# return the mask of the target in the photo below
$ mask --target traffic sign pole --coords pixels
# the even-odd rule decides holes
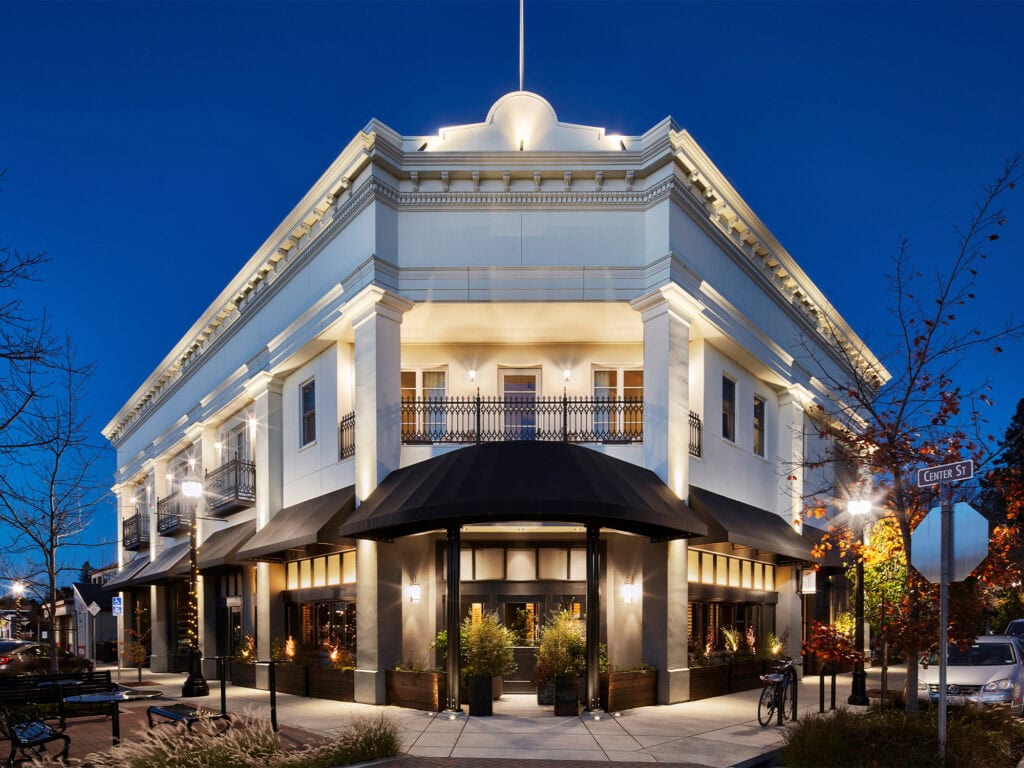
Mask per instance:
[[[941,541],[939,641],[939,691],[938,736],[940,759],[944,761],[947,726],[947,671],[949,610],[948,599],[953,546],[953,530],[952,519],[953,507],[951,499],[952,491],[950,482],[942,482],[940,488]]]

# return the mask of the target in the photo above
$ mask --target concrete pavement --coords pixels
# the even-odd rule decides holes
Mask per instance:
[[[356,718],[385,713],[399,724],[405,757],[396,760],[396,768],[444,768],[475,765],[511,768],[532,760],[531,766],[553,765],[615,762],[625,764],[673,763],[678,765],[723,768],[769,763],[782,742],[782,729],[774,726],[762,728],[756,720],[759,689],[694,702],[575,717],[554,717],[550,708],[537,708],[534,695],[505,695],[495,704],[493,717],[452,716],[394,707],[365,705],[277,694],[279,724],[326,736],[336,734]],[[227,709],[269,718],[269,693],[265,691],[227,685]],[[144,681],[161,689],[166,697],[178,699],[184,674],[158,674],[145,672]],[[798,690],[801,716],[818,710],[818,677],[802,679]],[[850,675],[837,677],[837,706],[843,706],[850,689]],[[195,702],[211,708],[219,708],[219,683],[211,680],[211,696]],[[890,668],[889,689],[902,688],[903,668]],[[121,670],[121,683],[131,686],[136,678],[135,670]],[[868,688],[879,687],[879,670],[869,670]]]

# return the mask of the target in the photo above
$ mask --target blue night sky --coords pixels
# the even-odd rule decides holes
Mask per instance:
[[[46,250],[52,260],[24,299],[50,315],[56,329],[72,334],[83,357],[98,364],[87,402],[98,433],[353,136],[374,116],[404,134],[433,134],[440,126],[481,121],[496,98],[518,87],[518,2],[202,3],[0,3],[0,167],[9,169],[0,193],[0,243],[23,250]],[[953,226],[966,223],[981,187],[999,172],[1004,158],[1024,148],[1024,100],[1021,96],[1023,3],[549,2],[526,0],[526,88],[549,99],[562,121],[603,126],[613,133],[640,134],[669,113],[695,137],[762,219],[857,331],[884,358],[892,328],[885,276],[903,234],[923,268],[948,257],[956,246]],[[979,310],[993,326],[1016,311],[1024,246],[1023,189],[1005,201],[1010,220],[981,277]],[[1000,436],[1020,396],[1021,348],[1011,346],[1005,355],[981,354],[969,369],[994,383],[991,429]],[[112,507],[97,518],[96,537],[113,536]],[[87,555],[94,563],[113,559],[113,546]],[[103,469],[112,478],[113,452]]]

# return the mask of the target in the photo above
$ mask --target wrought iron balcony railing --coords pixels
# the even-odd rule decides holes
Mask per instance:
[[[168,536],[173,535],[180,529],[187,525],[189,511],[188,506],[180,491],[174,491],[171,495],[157,500],[157,530],[160,535]]]
[[[137,507],[135,514],[123,520],[123,528],[122,545],[125,550],[132,551],[139,551],[148,547],[150,542],[149,527],[149,517],[148,510],[144,507]]]
[[[468,396],[403,400],[401,407],[402,423],[401,427],[402,441],[407,444],[470,443],[501,441],[559,441],[577,443],[595,442],[618,443],[640,443],[643,437],[643,398],[541,397],[492,397]]]
[[[342,417],[339,424],[339,459],[345,459],[355,455],[355,413],[353,412]]]
[[[255,481],[256,477],[255,463],[234,458],[205,475],[205,493],[210,512],[219,515],[225,515],[254,506],[256,499]]]
[[[689,415],[690,438],[689,436],[689,451],[690,455],[700,458],[702,455],[702,423],[700,415],[690,410]]]

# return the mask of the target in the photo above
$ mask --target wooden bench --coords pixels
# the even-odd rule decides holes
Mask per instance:
[[[225,731],[232,726],[230,715],[220,713],[201,707],[178,703],[166,705],[155,705],[147,708],[147,718],[150,728],[162,724],[168,724],[175,725],[179,723],[185,723],[188,730],[191,731],[194,723],[206,720],[225,720],[226,726]],[[154,718],[162,718],[155,721]]]

